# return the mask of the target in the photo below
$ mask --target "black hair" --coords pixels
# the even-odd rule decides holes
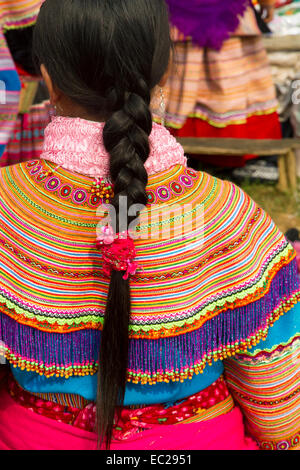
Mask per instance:
[[[114,187],[114,198],[112,202],[119,217],[119,196],[127,196],[129,208],[132,204],[147,204],[146,189],[148,178],[144,165],[150,153],[149,138],[152,128],[152,116],[149,108],[152,89],[159,84],[167,69],[170,58],[171,44],[167,6],[164,0],[46,0],[41,9],[34,32],[33,43],[34,55],[39,65],[44,64],[55,86],[72,101],[80,105],[92,115],[103,117],[106,122],[103,133],[105,147],[110,155],[110,174]],[[110,448],[115,413],[124,402],[127,375],[129,339],[128,334],[131,307],[130,294],[130,281],[123,279],[124,272],[112,271],[100,344],[97,401],[97,429],[101,444],[105,441],[106,447]]]

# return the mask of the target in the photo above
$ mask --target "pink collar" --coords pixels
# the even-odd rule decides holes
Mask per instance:
[[[45,130],[45,135],[43,151],[41,158],[57,164],[68,170],[93,177],[109,178],[109,155],[106,151],[103,142],[102,132],[105,124],[85,120],[78,118],[54,117]],[[150,155],[145,164],[145,168],[150,175],[166,170],[173,166],[179,164],[187,167],[187,160],[184,154],[183,148],[169,132],[169,131],[160,125],[153,123],[153,128],[150,138],[150,146],[151,150]]]

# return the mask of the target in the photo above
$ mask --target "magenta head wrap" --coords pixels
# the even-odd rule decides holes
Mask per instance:
[[[239,24],[239,15],[243,15],[247,7],[251,4],[251,0],[166,0],[169,7],[171,23],[175,26],[187,37],[191,37],[194,43],[200,46],[219,50],[223,43],[237,28]]]

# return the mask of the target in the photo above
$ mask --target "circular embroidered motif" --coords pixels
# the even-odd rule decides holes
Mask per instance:
[[[61,181],[56,177],[51,177],[47,183],[46,184],[46,188],[50,191],[54,191],[58,189],[61,184]]]
[[[290,446],[288,442],[287,441],[283,441],[277,444],[277,450],[285,450],[289,449]]]
[[[78,203],[82,203],[86,201],[87,197],[87,195],[86,191],[82,189],[78,189],[73,193],[72,198],[73,202]]]
[[[183,175],[180,177],[180,181],[184,186],[188,187],[192,187],[193,186],[193,182],[191,178],[188,176]]]
[[[35,161],[31,161],[26,164],[27,169],[28,168],[31,168],[37,164],[38,162],[38,160],[33,160]]]
[[[157,194],[160,199],[164,201],[166,201],[170,199],[171,195],[169,190],[166,186],[162,186],[157,189]]]
[[[262,442],[260,446],[262,450],[275,450],[275,447],[272,442]]]
[[[112,184],[105,180],[101,180],[101,183],[96,181],[92,183],[92,187],[89,191],[83,188],[74,188],[74,186],[65,182],[54,174],[54,170],[46,170],[41,164],[41,160],[33,160],[35,161],[26,162],[26,167],[30,175],[34,177],[35,181],[39,183],[43,182],[45,190],[51,191],[52,193],[56,193],[57,196],[64,200],[71,198],[72,202],[76,204],[86,204],[93,209],[101,204],[108,204],[113,196],[113,189]]]
[[[88,201],[88,205],[93,208],[96,207],[102,203],[102,199],[98,196],[96,194],[92,194],[94,195],[91,195]]]
[[[44,171],[39,174],[38,175],[36,178],[37,183],[38,182],[41,182],[45,180],[48,176],[48,174]]]
[[[173,193],[177,195],[182,194],[183,192],[183,188],[180,184],[176,182],[172,182],[170,185],[170,188]]]
[[[32,175],[36,175],[35,174],[39,173],[42,168],[42,167],[43,166],[39,165],[37,166],[30,171],[31,176]]]
[[[300,441],[300,436],[299,434],[295,436],[294,436],[291,441],[291,447],[297,447],[295,446],[299,445]]]
[[[64,185],[60,190],[59,194],[62,198],[66,198],[65,199],[69,197],[72,191],[72,187],[68,185]]]
[[[148,202],[149,204],[153,204],[156,203],[157,199],[156,195],[153,191],[149,190],[147,191],[148,197]]]
[[[23,138],[26,139],[32,139],[32,131],[28,130],[29,131],[24,130],[23,133]]]
[[[198,175],[197,174],[194,170],[190,169],[187,169],[185,172],[187,176],[189,176],[193,178],[197,178]]]

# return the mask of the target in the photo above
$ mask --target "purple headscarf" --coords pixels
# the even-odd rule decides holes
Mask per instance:
[[[216,49],[220,49],[223,43],[237,28],[239,24],[239,20],[238,16],[243,14],[252,1],[250,0],[166,0],[169,7],[171,23],[177,27],[179,31],[187,37],[191,37],[194,42],[202,47]]]

